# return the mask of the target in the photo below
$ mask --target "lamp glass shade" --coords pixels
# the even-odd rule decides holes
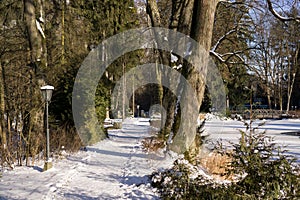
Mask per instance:
[[[49,102],[51,100],[53,89],[54,91],[54,87],[49,85],[48,85],[41,87],[41,89],[44,100]]]

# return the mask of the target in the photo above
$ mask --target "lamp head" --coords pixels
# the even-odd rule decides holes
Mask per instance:
[[[49,102],[51,99],[54,88],[53,86],[47,85],[42,87],[41,86],[41,90],[44,100],[45,101]]]

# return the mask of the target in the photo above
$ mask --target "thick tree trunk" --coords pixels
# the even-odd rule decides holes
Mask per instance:
[[[171,22],[169,28],[185,34],[185,35],[189,35],[190,34],[192,18],[193,8],[194,4],[194,0],[185,0],[183,1],[173,0],[172,9],[172,15]],[[170,131],[172,130],[174,134],[173,133],[174,137],[177,134],[180,122],[180,116],[181,114],[179,109],[177,112],[172,111],[172,117],[167,121],[171,121],[173,123],[166,124],[169,126],[165,126],[166,130]],[[169,105],[170,108],[176,109],[178,105],[175,104],[177,104],[176,99],[174,96],[173,99],[169,102],[173,105]],[[179,60],[178,64],[180,63],[184,66],[188,66],[188,62],[182,58],[179,58]],[[178,95],[183,88],[179,85],[178,90]],[[164,96],[166,97],[170,99],[170,98],[172,94],[171,94]]]
[[[45,69],[47,65],[46,46],[45,40],[45,36],[43,30],[43,22],[44,18],[43,9],[43,0],[24,0],[24,18],[27,30],[30,49],[30,56],[31,60],[30,63],[33,68],[30,74],[31,85],[30,89],[30,93],[32,97],[31,105],[31,109],[28,115],[29,121],[26,134],[27,137],[26,142],[27,142],[26,147],[26,165],[31,165],[28,161],[28,157],[36,155],[38,147],[42,146],[41,145],[40,139],[44,133],[43,128],[44,114],[44,110],[40,107],[42,98],[41,99],[40,87],[45,85],[44,75],[42,74]],[[38,15],[35,14],[38,13]]]
[[[183,1],[173,0],[172,7],[172,12],[171,21],[169,27],[170,29],[178,31],[187,35],[191,34],[190,33],[192,17],[194,2],[194,0],[185,0]]]
[[[150,17],[151,21],[151,25],[154,27],[160,27],[161,25],[161,19],[159,11],[156,0],[147,0],[147,12]]]
[[[4,82],[4,72],[3,67],[0,62],[0,136],[1,136],[0,140],[1,146],[1,151],[3,148],[3,153],[7,147],[7,140],[5,128],[5,120],[4,116],[5,112],[5,100],[4,95],[5,97]]]
[[[162,120],[161,122],[163,127],[161,131],[161,137],[167,139],[171,131],[171,128],[173,123],[174,109],[175,104],[173,103],[174,99],[172,96],[171,92],[165,89],[161,88],[160,87],[160,91],[163,91],[163,99],[161,96],[162,102],[161,102],[166,111],[166,116],[162,116]],[[154,27],[160,27],[162,26],[161,22],[161,18],[157,4],[156,0],[147,0],[147,12],[151,20],[151,25]],[[170,56],[166,53],[160,50],[158,50],[160,59],[160,62],[165,65],[170,66]],[[159,69],[158,71],[161,75],[161,79],[169,80],[164,78],[168,77],[168,76],[167,72],[164,72]],[[159,44],[160,40],[157,36],[157,38],[156,42]]]
[[[208,69],[209,59],[209,51],[211,47],[211,43],[213,31],[214,19],[218,0],[201,0],[197,1],[194,1],[191,30],[190,35],[193,39],[197,41],[200,47],[205,50],[202,54],[197,66],[193,66],[187,63],[184,65],[183,74],[195,91],[197,95],[198,106],[197,112],[195,112],[195,105],[188,99],[183,98],[189,98],[187,95],[183,94],[182,97],[182,102],[190,102],[186,106],[185,112],[181,113],[183,119],[190,119],[188,120],[180,121],[176,121],[176,123],[182,123],[181,126],[184,128],[175,134],[182,134],[177,137],[173,142],[171,149],[181,153],[186,152],[187,157],[192,160],[193,157],[198,153],[199,149],[199,142],[200,138],[196,135],[197,127],[197,122],[198,112],[200,108],[204,94],[205,88],[206,74]],[[186,144],[181,144],[183,140]],[[187,87],[184,91],[184,93],[187,91]],[[174,125],[178,127],[177,124]]]
[[[218,4],[219,0],[199,0],[194,2],[194,8],[192,21],[192,25],[190,37],[196,40],[208,53],[211,47],[211,46],[213,31],[214,21],[217,4]]]
[[[191,15],[193,8],[193,4],[194,0],[185,0],[183,1],[173,0],[172,5],[172,14],[171,21],[169,27],[171,29],[176,30],[185,34],[189,34],[191,19]],[[162,136],[166,139],[168,138],[170,133],[172,132],[172,128],[174,124],[175,116],[176,102],[176,98],[169,89],[163,89],[163,97],[162,102],[163,106],[166,110],[166,116],[163,116],[162,124],[163,128],[161,131]],[[147,0],[147,11],[151,19],[152,26],[156,27],[158,26],[162,26],[161,23],[160,13],[155,0]],[[170,54],[160,51],[159,50],[160,54],[161,62],[166,65],[171,66]],[[168,80],[169,75],[168,72],[162,72],[162,77],[165,81]]]
[[[34,0],[24,0],[24,17],[27,30],[28,34],[30,47],[31,55],[31,62],[34,63],[40,60],[42,55],[42,41],[41,37],[40,37],[37,29],[36,18],[35,11],[36,13],[35,5],[34,7],[35,3]]]
[[[191,119],[189,120],[183,120],[184,121],[183,127],[187,125],[187,130],[179,130],[180,134],[170,147],[177,152],[184,152],[188,150],[191,143],[197,144],[192,140],[196,141],[195,138],[186,138],[187,133],[185,132],[192,130],[196,136],[196,134],[198,110],[200,108],[204,93],[205,87],[205,80],[207,68],[209,52],[211,45],[212,35],[214,22],[214,18],[218,0],[187,0],[181,1],[177,0],[173,0],[172,18],[171,19],[170,28],[186,34],[190,34],[191,38],[197,41],[202,48],[206,51],[201,61],[201,65],[193,66],[187,63],[184,63],[183,68],[183,74],[190,84],[195,90],[197,94],[197,99],[200,104],[196,113],[194,105],[186,105],[185,113],[182,113],[181,119]],[[164,106],[167,110],[167,116],[165,126],[162,133],[166,136],[171,133],[172,127],[179,127],[179,123],[183,122],[176,117],[174,125],[174,116],[176,105],[176,100],[168,91],[165,96],[164,101]],[[147,0],[147,11],[151,19],[152,26],[161,26],[160,13],[155,0]],[[162,53],[163,64],[170,64],[170,58],[166,56]],[[184,99],[180,102],[191,102],[187,99]],[[184,93],[181,97],[185,97]],[[195,113],[197,114],[190,114]]]
[[[6,126],[5,120],[6,108],[6,101],[5,97],[6,93],[5,86],[5,75],[4,66],[0,64],[0,146],[1,158],[0,158],[3,163],[2,164],[6,162],[9,166],[11,166],[12,160],[11,155],[9,151],[9,138],[7,138],[7,133],[11,131],[9,130],[10,126]],[[6,116],[7,118],[10,116]]]

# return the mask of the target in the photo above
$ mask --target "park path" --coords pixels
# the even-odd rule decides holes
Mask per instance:
[[[86,199],[158,199],[158,195],[156,190],[150,186],[148,175],[159,168],[168,168],[172,165],[175,155],[167,154],[148,154],[142,150],[142,142],[143,138],[148,137],[150,129],[148,119],[125,119],[122,129],[109,131],[109,138],[100,142],[95,145],[87,147],[85,151],[80,151],[63,159],[58,159],[53,162],[54,167],[46,172],[42,172],[43,162],[33,167],[17,167],[11,171],[5,171],[0,179],[0,200],[5,199],[13,200],[18,199]],[[273,120],[257,121],[258,124],[264,121],[265,125],[260,128],[260,132],[266,130],[268,135],[275,137],[275,142],[291,152],[288,153],[295,156],[300,163],[300,155],[299,136],[289,135],[281,133],[300,132],[300,119],[293,120]],[[205,129],[209,136],[208,139],[213,140],[222,139],[237,142],[240,135],[238,130],[242,130],[245,128],[243,123],[238,121],[212,119],[207,121]]]
[[[109,139],[102,141],[95,145],[87,147],[85,151],[81,151],[64,159],[55,161],[53,168],[45,172],[41,172],[41,167],[19,167],[12,171],[6,172],[0,180],[0,199],[31,199],[159,199],[156,189],[152,188],[150,184],[149,175],[155,170],[161,167],[170,165],[172,162],[172,158],[166,158],[165,155],[148,154],[142,150],[142,139],[149,136],[149,123],[147,119],[126,119],[123,125],[122,129],[109,131]]]

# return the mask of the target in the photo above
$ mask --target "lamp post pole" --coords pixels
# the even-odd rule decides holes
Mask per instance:
[[[134,72],[133,79],[133,86],[132,91],[133,89],[133,96],[132,105],[133,119],[135,116],[135,91],[134,84],[135,78],[135,74]]]
[[[46,161],[47,163],[51,162],[50,159],[50,140],[49,131],[49,127],[48,112],[48,107],[49,103],[46,99],[46,134],[47,150]]]
[[[50,141],[49,128],[48,113],[48,109],[49,103],[51,99],[53,90],[54,90],[54,87],[49,85],[48,85],[41,87],[42,94],[46,105],[45,111],[46,117],[45,115],[46,129],[46,159],[44,167],[44,171],[48,170],[48,169],[52,168],[52,163],[50,159]]]

